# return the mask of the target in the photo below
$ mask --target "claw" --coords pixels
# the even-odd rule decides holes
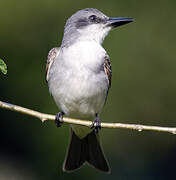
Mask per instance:
[[[95,128],[95,132],[98,133],[98,132],[101,128],[101,122],[97,114],[96,113],[96,118],[92,123],[90,127],[92,128],[90,129]]]
[[[58,114],[57,112],[55,119],[55,123],[57,127],[61,127],[61,126],[63,122],[62,123],[64,113],[63,112],[59,112]]]

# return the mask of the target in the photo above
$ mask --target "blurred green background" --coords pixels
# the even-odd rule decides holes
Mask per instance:
[[[70,16],[78,10],[88,7],[93,7],[100,10],[109,16],[124,16],[136,18],[136,22],[118,28],[112,31],[106,39],[103,45],[111,57],[113,74],[112,81],[112,87],[109,93],[108,100],[101,115],[102,121],[129,123],[137,123],[149,125],[172,126],[176,126],[176,43],[175,33],[176,31],[176,1],[172,0],[163,1],[119,0],[93,0],[85,1],[79,0],[75,1],[65,0],[0,0],[0,57],[5,60],[8,66],[8,74],[5,76],[0,73],[0,100],[16,104],[46,113],[56,114],[58,110],[53,100],[48,91],[47,85],[45,81],[45,63],[48,51],[53,47],[60,45],[63,34],[63,28],[66,21]],[[33,180],[78,179],[106,179],[133,180],[174,179],[176,168],[176,135],[156,132],[137,132],[129,130],[114,129],[101,129],[101,135],[102,143],[106,155],[109,161],[112,171],[111,175],[102,174],[90,167],[86,165],[78,171],[71,174],[62,172],[62,165],[69,140],[69,126],[65,125],[58,129],[52,121],[48,122],[42,123],[37,119],[17,113],[0,109],[0,179],[5,180],[21,180],[25,179]]]

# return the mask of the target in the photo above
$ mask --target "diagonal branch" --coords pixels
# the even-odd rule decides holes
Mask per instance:
[[[174,134],[176,134],[176,128],[174,127],[169,127],[151,126],[135,124],[131,124],[115,123],[101,123],[101,127],[104,128],[118,128],[135,130],[139,131],[146,130],[155,131],[166,132]],[[19,106],[4,102],[0,101],[0,108],[8,109],[9,110],[14,111],[32,116],[39,119],[43,122],[47,120],[55,120],[55,116],[53,115],[43,113],[29,109]],[[88,121],[76,119],[64,117],[63,120],[63,122],[71,124],[74,124],[86,126],[90,127],[92,123],[91,121]]]

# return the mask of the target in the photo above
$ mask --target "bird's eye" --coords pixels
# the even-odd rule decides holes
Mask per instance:
[[[97,18],[97,16],[95,15],[91,15],[90,17],[89,15],[89,20],[93,22],[95,22]]]

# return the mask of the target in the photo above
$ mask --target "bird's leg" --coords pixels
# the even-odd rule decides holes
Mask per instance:
[[[61,126],[63,122],[62,123],[64,112],[59,112],[58,114],[57,112],[55,119],[55,123],[57,127],[61,127]]]
[[[102,129],[101,128],[101,122],[99,118],[98,113],[96,113],[96,119],[92,122],[91,127],[92,128],[96,127],[95,128],[95,132],[98,133],[98,130]]]

